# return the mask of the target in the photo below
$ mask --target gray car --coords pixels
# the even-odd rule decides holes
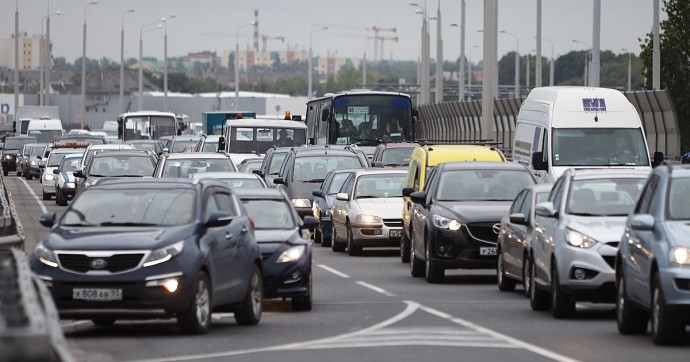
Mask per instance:
[[[544,310],[550,306],[554,318],[569,318],[575,315],[577,301],[611,303],[615,302],[614,261],[627,216],[633,209],[650,171],[630,169],[626,170],[596,169],[582,170],[568,169],[555,183],[547,202],[537,204],[535,208],[538,231],[530,246],[530,284],[529,289],[530,303],[533,310]]]
[[[682,344],[685,340],[686,325],[690,323],[690,213],[690,169],[687,165],[656,167],[646,184],[634,210],[627,220],[616,260],[617,302],[617,319],[618,329],[621,334],[645,334],[651,315],[652,337],[654,344]]]

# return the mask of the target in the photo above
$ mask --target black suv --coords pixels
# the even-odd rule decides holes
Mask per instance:
[[[28,143],[37,143],[37,138],[28,136],[14,136],[10,137],[6,137],[1,156],[2,158],[1,162],[4,176],[7,176],[9,171],[16,171],[16,159],[17,155],[24,145]]]
[[[364,153],[358,149],[347,147],[327,146],[297,147],[290,149],[283,163],[278,176],[272,182],[284,189],[301,218],[307,215],[313,215],[311,200],[313,190],[320,187],[327,174],[334,169],[356,169],[367,168],[368,161]]]

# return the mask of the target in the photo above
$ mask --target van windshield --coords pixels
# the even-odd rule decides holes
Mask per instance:
[[[552,153],[553,166],[650,166],[648,152],[641,129],[627,129],[619,128],[599,129],[576,128],[578,129],[553,129],[553,140]]]
[[[57,137],[62,135],[62,130],[28,130],[28,136],[36,137],[39,144],[40,143],[53,143]]]

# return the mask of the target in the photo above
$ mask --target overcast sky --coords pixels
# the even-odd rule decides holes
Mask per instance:
[[[395,28],[396,32],[383,32],[379,34],[399,38],[398,42],[385,41],[385,59],[414,60],[418,59],[422,17],[405,0],[101,0],[99,4],[90,6],[86,9],[88,59],[106,57],[119,63],[122,14],[132,7],[136,12],[125,15],[125,58],[137,58],[141,26],[173,14],[177,16],[168,23],[168,56],[174,57],[205,50],[216,51],[219,56],[235,47],[237,28],[254,20],[254,10],[259,10],[259,33],[271,36],[284,36],[287,41],[269,40],[267,50],[285,50],[287,45],[308,51],[310,32],[326,25],[329,30],[312,33],[312,47],[315,55],[325,56],[329,52],[344,57],[360,57],[367,47],[367,59],[373,59],[374,42],[365,42],[368,27]],[[81,56],[85,6],[89,0],[3,0],[0,38],[8,38],[14,31],[13,10],[16,1],[19,5],[20,31],[33,35],[41,35],[41,20],[49,12],[61,11],[61,16],[51,16],[51,34],[54,56],[64,56],[70,62]],[[570,51],[589,48],[592,43],[593,0],[543,0],[542,37],[553,41],[553,54],[557,57]],[[652,30],[652,0],[601,0],[601,49],[619,53],[624,48],[639,54],[639,39]],[[498,29],[518,35],[521,55],[536,48],[536,0],[499,0]],[[449,25],[460,21],[460,0],[440,0],[445,60],[456,60],[460,53],[460,29]],[[476,63],[482,56],[482,34],[477,31],[483,25],[483,0],[466,0],[466,53]],[[144,33],[144,56],[163,58],[163,30]],[[499,57],[516,49],[515,37],[499,33],[498,48]],[[239,45],[243,50],[252,44],[253,27],[248,26],[239,31]],[[435,16],[439,5],[438,0],[427,0],[426,7],[429,16]],[[436,22],[431,21],[432,55],[435,59]],[[543,56],[550,56],[552,46],[546,41],[542,48]],[[423,8],[425,0],[417,0]],[[574,38],[586,44],[574,43]],[[662,10],[661,19],[667,18]]]

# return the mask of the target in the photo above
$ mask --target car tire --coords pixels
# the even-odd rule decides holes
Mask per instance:
[[[532,258],[530,258],[529,261],[530,284],[529,289],[529,294],[530,306],[533,311],[544,311],[549,309],[550,305],[550,301],[548,293],[543,290],[539,289],[536,283],[536,268],[534,262]]]
[[[252,269],[252,273],[250,277],[247,292],[238,310],[234,312],[235,321],[240,325],[257,325],[261,319],[263,307],[263,277],[260,268],[255,264]]]
[[[410,246],[411,242],[409,237],[406,235],[404,231],[403,231],[401,236],[400,245],[400,254],[401,262],[404,263],[409,263],[410,261]]]
[[[345,251],[346,244],[344,243],[340,243],[338,240],[336,229],[334,224],[333,226],[332,233],[331,247],[332,251],[337,252],[341,252]]]
[[[55,204],[58,205],[60,204],[60,194],[59,189],[56,189],[55,200]]]
[[[523,265],[522,266],[522,284],[525,295],[525,296],[529,298],[530,278],[529,263],[527,254],[525,253],[522,260]]]
[[[51,199],[51,195],[44,192],[42,194],[42,199],[45,200],[49,200]]]
[[[194,334],[203,334],[207,332],[211,324],[212,293],[210,286],[209,280],[204,272],[199,272],[193,285],[192,296],[187,309],[177,314],[178,324],[185,333]]]
[[[294,296],[291,300],[292,311],[308,311],[312,310],[313,305],[312,304],[312,292],[313,288],[312,283],[312,274],[310,269],[309,274],[308,291],[305,296],[295,297]]]
[[[317,227],[314,229],[313,238],[314,243],[321,243],[322,241],[322,237],[320,229],[320,227]]]
[[[22,176],[22,172],[18,171],[17,170],[16,175],[17,177],[21,177]]]
[[[3,169],[3,174],[4,176],[8,176],[8,171]]]
[[[56,198],[57,198],[59,194],[59,199],[57,203],[60,206],[67,206],[68,202],[67,203],[67,198],[64,196],[59,192],[56,194]]]
[[[33,176],[29,173],[25,173],[25,176],[24,176],[26,180],[32,180]]]
[[[621,272],[617,279],[616,317],[617,327],[620,334],[628,335],[641,334],[646,333],[649,320],[649,314],[631,303],[627,296],[627,292],[625,288],[625,280]]]
[[[93,324],[97,326],[101,326],[105,327],[114,325],[116,321],[116,319],[115,318],[101,317],[96,317],[98,318],[94,318],[91,320]]]
[[[554,261],[552,264],[551,291],[551,312],[554,318],[561,319],[568,319],[574,317],[576,310],[576,302],[563,292],[560,286],[560,282],[556,264]]]
[[[349,256],[360,256],[362,252],[362,247],[357,245],[355,245],[355,243],[353,239],[352,231],[349,222],[346,226],[347,230],[347,252]]]
[[[665,301],[664,295],[661,289],[659,276],[656,274],[653,279],[652,292],[652,310],[651,321],[652,329],[651,333],[654,344],[659,345],[675,345],[683,343],[685,335],[685,325],[677,317],[673,315]]]
[[[431,241],[429,237],[427,232],[425,232],[425,265],[424,263],[426,280],[429,283],[443,283],[445,275],[445,271],[443,267],[438,266],[431,258],[431,253],[430,251],[431,247],[430,243]]]
[[[506,276],[504,268],[503,255],[502,251],[499,246],[497,253],[497,281],[498,289],[503,292],[507,292],[514,291],[516,286],[516,281]]]
[[[322,247],[330,247],[332,242],[332,236],[330,237],[326,237],[323,231],[323,227],[322,227],[320,232],[321,244]]]
[[[414,237],[415,236],[411,235],[410,242],[410,257],[409,255],[410,272],[412,277],[425,277],[424,263],[416,258]]]

